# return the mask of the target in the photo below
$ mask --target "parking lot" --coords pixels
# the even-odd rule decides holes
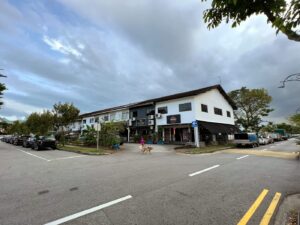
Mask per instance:
[[[249,224],[259,224],[276,192],[281,193],[281,201],[286,195],[299,191],[300,186],[299,161],[252,156],[245,157],[240,154],[226,154],[222,153],[201,155],[190,155],[176,154],[169,148],[156,149],[150,154],[141,154],[136,145],[126,145],[126,150],[111,155],[101,156],[91,156],[55,150],[35,151],[3,143],[0,144],[0,224],[106,224],[237,224],[243,217],[258,196],[265,188],[268,192],[255,213],[250,216]]]

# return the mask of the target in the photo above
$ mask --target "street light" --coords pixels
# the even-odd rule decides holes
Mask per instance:
[[[277,88],[283,88],[285,87],[285,83],[291,81],[300,81],[300,73],[295,73],[297,74],[292,74],[288,76],[287,76],[283,81],[279,82],[283,84]]]

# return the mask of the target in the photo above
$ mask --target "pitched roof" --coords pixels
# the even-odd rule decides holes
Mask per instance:
[[[156,102],[166,101],[174,99],[182,98],[186,97],[193,96],[215,89],[219,90],[219,91],[228,102],[233,108],[233,109],[237,109],[236,105],[235,104],[220,85],[215,85],[207,87],[198,89],[196,89],[191,91],[183,92],[166,96],[150,99],[139,102],[129,104],[110,108],[100,110],[91,112],[89,113],[81,114],[80,117],[94,116],[95,115],[102,114],[110,112],[124,109],[133,108],[149,105],[153,104]]]

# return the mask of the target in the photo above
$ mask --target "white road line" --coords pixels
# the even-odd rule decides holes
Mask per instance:
[[[221,165],[214,165],[214,166],[204,169],[200,171],[199,171],[189,174],[190,177],[203,173],[218,167]]]
[[[24,153],[38,158],[44,160],[48,162],[52,161],[45,158],[41,157],[31,153],[18,149],[20,151]]]
[[[68,221],[73,220],[82,216],[84,216],[86,215],[102,209],[113,205],[118,203],[129,199],[133,197],[131,195],[127,195],[127,196],[117,199],[101,205],[85,210],[71,215],[54,221],[52,222],[47,223],[44,225],[58,225],[64,223]]]
[[[246,155],[236,158],[238,160],[248,157],[250,155]]]
[[[262,149],[262,151],[266,151],[268,149]]]
[[[87,157],[85,155],[82,155],[78,156],[74,156],[66,157],[51,159],[50,161],[60,160],[69,159],[83,157]]]

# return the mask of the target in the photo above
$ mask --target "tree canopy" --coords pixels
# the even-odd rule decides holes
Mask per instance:
[[[54,119],[54,123],[57,129],[58,128],[61,126],[63,127],[73,122],[78,118],[80,112],[81,111],[72,104],[74,103],[63,103],[59,102],[59,103],[54,104],[53,109]]]
[[[260,14],[264,14],[267,18],[267,22],[271,23],[272,27],[276,27],[277,33],[281,32],[287,36],[291,40],[295,41],[300,42],[300,35],[299,31],[300,21],[300,4],[299,0],[232,0],[212,0],[211,7],[204,12],[204,21],[208,24],[208,28],[214,28],[221,24],[223,20],[227,23],[232,22],[232,27],[236,27],[238,25],[243,21],[247,20],[250,16]],[[201,0],[206,1],[208,0]]]
[[[46,135],[49,131],[53,130],[54,124],[54,119],[53,114],[49,111],[47,110],[42,113],[37,113],[35,112],[29,115],[26,121],[26,124],[31,133],[38,135]]]
[[[2,97],[3,97],[3,93],[6,89],[6,87],[4,83],[0,83],[0,108],[3,104]],[[4,76],[0,74],[1,76],[0,77],[2,77]]]
[[[289,118],[290,122],[292,122],[295,126],[300,127],[300,113],[296,114],[293,115]]]
[[[268,116],[273,109],[270,108],[270,104],[272,100],[272,98],[265,89],[248,89],[245,87],[230,92],[229,95],[235,103],[239,109],[234,112],[236,121],[237,124],[242,126],[246,131],[253,131],[258,132],[260,128],[259,126],[262,121],[262,117]]]

